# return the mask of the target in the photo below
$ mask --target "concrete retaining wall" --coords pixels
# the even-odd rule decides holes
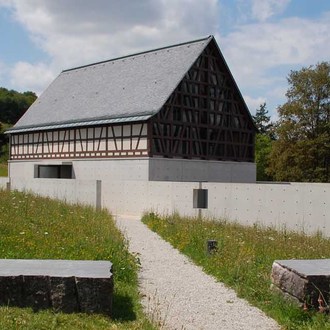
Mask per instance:
[[[242,224],[249,225],[257,223],[266,226],[313,233],[319,230],[330,237],[330,184],[291,183],[287,184],[214,183],[204,182],[201,187],[208,190],[208,208],[201,211],[203,215],[216,218],[224,218],[237,221]],[[178,212],[182,215],[197,216],[199,211],[193,208],[193,189],[199,189],[199,182],[136,181],[108,180],[98,181],[94,180],[40,179],[25,180],[21,178],[14,178],[11,183],[12,189],[25,190],[31,190],[41,195],[53,197],[73,202],[78,202],[95,206],[102,206],[108,208],[113,214],[130,215],[140,215],[145,211],[154,211],[162,214],[167,213]]]
[[[11,178],[11,189],[15,189],[21,191],[31,191],[41,196],[54,198],[58,199],[63,200],[69,203],[77,203],[95,206],[97,205],[97,200],[98,196],[97,191],[97,181],[93,180],[83,180],[61,179],[35,179],[25,180],[22,178]]]
[[[206,183],[202,186],[209,190],[209,204],[208,210],[204,213],[214,217],[226,217],[230,219],[236,220],[243,224],[251,225],[257,223],[278,228],[286,228],[290,230],[303,231],[310,233],[320,230],[330,236],[330,184],[297,183],[281,184],[222,184]]]
[[[6,189],[7,185],[8,181],[9,183],[9,178],[7,177],[0,177],[0,189]]]
[[[242,224],[247,225],[259,224],[272,227],[298,231],[304,231],[308,233],[313,233],[320,230],[330,237],[330,184],[291,183],[287,184],[259,184],[216,183],[204,182],[201,187],[208,190],[208,208],[201,211],[203,215],[213,218],[225,218],[237,221]],[[198,189],[200,183],[184,182],[122,182],[118,181],[110,184],[102,183],[102,204],[116,214],[140,215],[146,210],[153,210],[160,213],[171,213],[175,211],[183,215],[198,216],[198,209],[193,209],[193,189]]]

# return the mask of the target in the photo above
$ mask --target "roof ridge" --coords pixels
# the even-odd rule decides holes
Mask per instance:
[[[210,39],[215,37],[213,35],[209,35],[209,36],[202,38],[186,42],[171,45],[149,50],[131,54],[114,58],[107,60],[97,62],[68,69],[63,70],[62,73],[63,73],[84,68],[92,66],[106,63],[123,59],[131,57],[149,53],[167,49],[185,45],[199,42]]]

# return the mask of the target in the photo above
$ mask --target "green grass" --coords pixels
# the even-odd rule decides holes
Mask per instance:
[[[1,163],[0,164],[0,177],[7,177],[8,175],[8,168],[7,164]]]
[[[294,258],[301,259],[330,258],[330,240],[318,235],[311,237],[301,234],[289,232],[285,230],[278,231],[268,228],[263,229],[258,226],[250,227],[245,227],[238,224],[225,221],[211,221],[188,218],[182,218],[176,215],[161,217],[154,214],[144,215],[143,220],[150,228],[172,244],[176,248],[188,256],[197,264],[202,266],[204,270],[229,286],[235,289],[239,296],[244,298],[264,311],[271,317],[278,321],[285,329],[300,330],[312,330],[330,329],[330,316],[312,311],[307,312],[285,300],[270,289],[270,274],[273,261],[277,259],[287,259]],[[210,239],[218,240],[218,251],[211,256],[206,253],[206,242]]]
[[[154,329],[144,315],[139,300],[137,285],[137,260],[127,251],[127,243],[116,227],[110,214],[106,210],[96,211],[92,207],[71,206],[64,203],[23,193],[0,190],[0,230],[1,234],[0,247],[0,258],[17,258],[28,259],[32,258],[49,259],[96,260],[110,260],[114,266],[114,277],[115,289],[112,319],[101,315],[73,314],[55,313],[51,310],[42,311],[35,313],[30,308],[0,307],[0,329],[120,329]]]

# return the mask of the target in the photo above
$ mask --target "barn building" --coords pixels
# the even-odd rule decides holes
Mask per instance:
[[[79,67],[63,71],[49,86],[8,133],[10,134],[10,177],[41,178],[57,178],[180,181],[255,182],[254,144],[256,129],[248,109],[219,48],[213,36],[202,39]]]

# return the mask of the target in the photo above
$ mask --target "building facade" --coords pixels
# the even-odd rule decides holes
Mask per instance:
[[[20,176],[39,178],[78,178],[139,180],[247,182],[255,182],[254,143],[256,129],[248,109],[214,38],[211,37],[63,71],[10,131],[10,176]]]

